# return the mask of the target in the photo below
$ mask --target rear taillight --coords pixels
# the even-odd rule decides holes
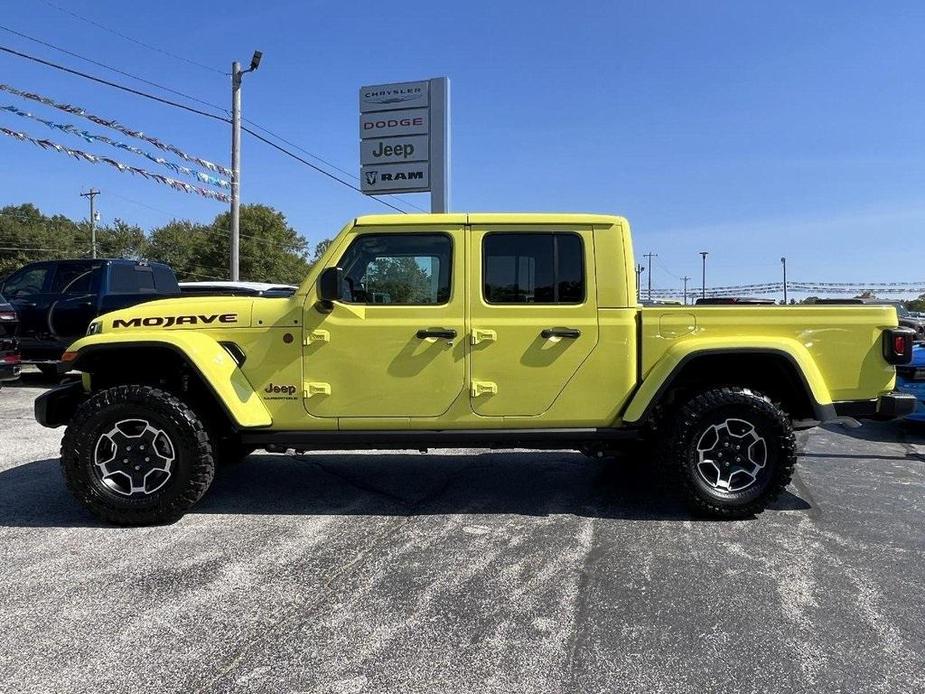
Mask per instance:
[[[16,353],[11,354],[0,355],[0,363],[9,364],[17,364],[21,363],[20,355]]]
[[[883,334],[883,357],[888,363],[896,365],[907,364],[911,361],[914,332],[906,328],[894,328],[885,330]]]

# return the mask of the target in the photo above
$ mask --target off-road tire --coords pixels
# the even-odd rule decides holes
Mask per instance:
[[[694,395],[677,410],[673,423],[664,433],[662,452],[663,461],[677,474],[682,492],[689,506],[698,514],[727,519],[746,518],[760,513],[777,498],[790,482],[797,459],[795,436],[789,416],[763,394],[741,387],[716,387]],[[701,453],[697,446],[713,435],[708,433],[712,427],[722,427],[729,421],[743,421],[751,424],[754,437],[742,441],[762,439],[765,463],[757,472],[752,484],[738,491],[716,488],[699,470],[712,467],[700,459],[706,455]],[[739,474],[740,481],[749,479]]]
[[[61,465],[67,486],[81,504],[102,520],[119,525],[143,525],[169,523],[177,520],[203,496],[214,478],[215,468],[210,440],[203,423],[194,411],[175,395],[154,387],[139,385],[122,385],[98,392],[79,406],[63,437],[61,451]],[[95,460],[95,452],[102,436],[120,421],[130,421],[135,418],[149,421],[168,435],[174,456],[170,474],[164,485],[152,493],[121,495],[109,489],[101,479]]]

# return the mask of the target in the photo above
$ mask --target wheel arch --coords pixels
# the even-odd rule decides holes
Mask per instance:
[[[653,367],[624,412],[623,421],[628,424],[644,423],[652,417],[657,407],[670,404],[685,393],[708,387],[723,386],[749,387],[762,392],[781,403],[794,420],[828,421],[837,416],[824,381],[815,363],[802,345],[754,345],[742,347],[697,347],[681,350],[671,350]]]
[[[89,384],[93,390],[123,383],[169,382],[175,387],[188,388],[190,383],[200,386],[201,406],[210,407],[234,429],[247,429],[272,425],[272,418],[256,391],[239,368],[236,354],[209,336],[199,333],[175,331],[169,334],[136,336],[120,335],[115,338],[103,334],[82,339],[68,349],[76,355],[70,363],[70,367],[90,375]]]

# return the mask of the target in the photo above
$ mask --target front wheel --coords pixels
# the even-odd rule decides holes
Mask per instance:
[[[65,433],[62,443],[61,464],[67,485],[78,500],[102,520],[122,525],[143,525],[176,521],[203,496],[214,478],[214,463],[210,441],[201,420],[186,404],[174,395],[151,386],[123,385],[100,391],[79,407]]]
[[[666,456],[679,474],[687,501],[696,511],[712,516],[726,518],[744,518],[760,513],[781,493],[790,481],[797,458],[795,437],[789,416],[765,396],[745,388],[722,387],[707,390],[691,398],[679,410],[666,439]]]

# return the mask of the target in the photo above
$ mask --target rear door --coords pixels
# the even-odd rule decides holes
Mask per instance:
[[[48,322],[55,337],[63,342],[71,342],[77,338],[84,335],[89,324],[96,315],[96,309],[102,263],[98,262],[75,261],[59,263],[52,284],[52,292],[57,296],[49,308]]]
[[[589,227],[532,227],[516,225],[482,226],[473,225],[469,236],[472,277],[477,279],[470,284],[471,375],[470,402],[474,413],[489,416],[537,416],[548,410],[582,363],[598,343],[598,329],[594,261],[593,230]]]

